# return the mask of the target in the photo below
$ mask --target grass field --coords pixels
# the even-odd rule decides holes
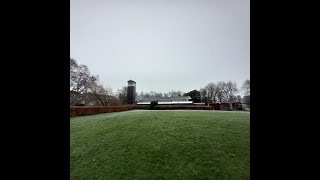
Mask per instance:
[[[71,118],[70,123],[71,132],[70,171],[71,180],[84,179],[250,179],[250,112],[211,111],[191,110],[167,110],[162,111],[156,110],[132,110],[123,112],[107,113],[95,115],[75,117]]]

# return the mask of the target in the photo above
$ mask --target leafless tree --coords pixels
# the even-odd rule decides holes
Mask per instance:
[[[154,91],[150,91],[149,94],[151,97],[155,97],[157,93]]]
[[[78,66],[78,65],[75,59],[71,58],[70,59],[70,88],[74,86],[76,75],[76,69]]]
[[[248,105],[250,105],[250,95],[246,96],[244,96],[243,99],[244,103]]]
[[[246,80],[245,80],[243,84],[242,89],[243,90],[245,95],[248,96],[246,95],[250,95],[250,80],[248,79]]]
[[[224,100],[224,96],[222,91],[220,91],[219,93],[218,91],[217,98],[221,104]]]
[[[180,90],[176,91],[172,90],[169,92],[168,91],[168,96],[171,97],[179,97],[183,95],[184,93],[183,94]]]
[[[87,66],[85,65],[78,65],[75,59],[70,58],[70,105],[75,105],[83,102],[85,99],[86,94],[89,92],[89,88],[93,85],[97,78],[96,77],[91,75],[89,70]]]
[[[135,97],[136,102],[140,101],[144,96],[144,92],[139,92],[141,93],[136,92],[136,99]]]
[[[227,101],[224,95],[224,94],[223,90],[222,90],[224,86],[224,82],[222,81],[220,81],[216,83],[216,86],[218,90],[217,91],[217,95],[216,93],[217,98],[219,101],[221,103],[225,101]]]
[[[207,105],[208,101],[208,92],[206,88],[200,88],[200,90],[201,102],[206,103]]]
[[[116,96],[110,96],[109,104],[112,106],[117,106],[121,105],[120,101],[119,100]]]
[[[206,85],[205,88],[207,91],[207,96],[206,94],[208,101],[208,103],[211,103],[212,101],[212,96],[215,86],[215,84],[214,83],[210,83]]]
[[[174,97],[175,93],[175,91],[171,90],[173,91],[169,91],[168,94],[169,97]]]
[[[209,97],[208,98],[210,101],[215,103],[217,101],[218,95],[221,90],[220,86],[218,84],[212,83],[210,83],[204,87],[207,89]]]
[[[112,89],[110,88],[104,87],[99,83],[95,83],[91,88],[91,90],[95,97],[101,104],[101,105],[106,106],[110,105],[111,101],[112,100],[114,99],[113,92],[112,94]]]
[[[70,70],[73,70],[76,66],[77,68],[78,64],[74,58],[70,58]]]
[[[236,101],[242,103],[242,99],[240,95],[237,95],[236,97]]]
[[[232,109],[232,105],[233,99],[235,93],[238,92],[237,85],[235,82],[227,81],[229,82],[222,82],[221,86],[223,87],[221,89],[224,95],[228,101],[230,105],[231,110]]]
[[[127,91],[128,87],[126,86],[124,86],[120,89],[118,89],[117,95],[120,101],[121,106],[122,105],[127,104]]]
[[[156,93],[155,92],[154,97],[162,97],[162,93]]]

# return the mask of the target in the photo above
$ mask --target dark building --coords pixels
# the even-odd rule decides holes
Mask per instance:
[[[130,104],[135,104],[135,100],[136,88],[136,82],[132,80],[129,80],[128,82],[127,99],[127,103]]]

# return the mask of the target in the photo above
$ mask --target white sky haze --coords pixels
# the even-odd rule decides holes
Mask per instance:
[[[225,81],[231,80],[236,82],[240,89],[245,79],[250,79],[250,0],[245,0],[70,0],[70,54],[78,63],[87,65],[93,75],[98,75],[105,86],[110,87],[115,91],[126,85],[130,77],[137,83],[137,92],[147,92],[154,91],[163,93],[172,90],[178,90],[186,92],[203,87],[210,82]]]

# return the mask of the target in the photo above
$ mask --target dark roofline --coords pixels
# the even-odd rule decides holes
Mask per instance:
[[[144,97],[142,97],[138,100],[146,100],[150,99],[151,100],[159,100],[170,99],[168,100],[173,99],[193,99],[189,96],[183,96],[169,97],[152,97],[154,96],[150,97],[142,96]]]

